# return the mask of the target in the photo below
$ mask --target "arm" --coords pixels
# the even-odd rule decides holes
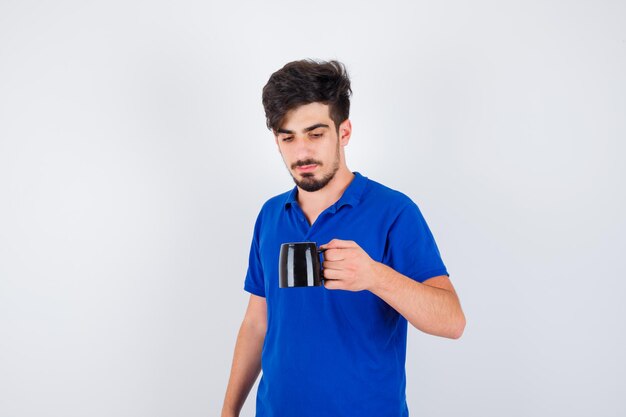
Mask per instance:
[[[430,334],[456,339],[462,335],[465,325],[465,318],[456,293],[448,277],[444,275],[432,278],[420,283],[404,275],[381,263],[372,260],[366,252],[354,242],[335,239],[321,247],[326,248],[324,266],[324,286],[329,289],[340,289],[354,291],[368,290],[377,295],[404,317],[416,328]]]
[[[254,295],[251,295],[245,316],[238,334],[231,371],[222,411],[222,417],[234,417],[238,416],[245,401],[261,370],[261,356],[267,325],[267,308],[265,298]]]
[[[381,298],[408,320],[416,328],[429,334],[456,339],[460,338],[464,330],[466,322],[458,297],[447,275],[434,277],[420,283],[401,274],[386,265],[376,262],[372,268],[376,276],[369,290]]]

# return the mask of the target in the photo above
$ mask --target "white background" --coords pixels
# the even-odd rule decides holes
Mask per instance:
[[[253,223],[264,200],[293,186],[266,126],[259,96],[270,74],[289,61],[304,58],[340,59],[353,78],[352,140],[347,150],[348,167],[408,195],[417,202],[432,229],[469,321],[462,339],[448,340],[409,329],[407,397],[412,416],[625,416],[625,269],[626,5],[621,1],[429,1],[346,2],[74,1],[41,2],[0,0],[0,417],[53,416],[216,416],[221,409],[236,335],[249,295],[242,290]],[[254,416],[254,388],[241,416]]]

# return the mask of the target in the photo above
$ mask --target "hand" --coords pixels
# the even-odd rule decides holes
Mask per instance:
[[[328,243],[320,246],[321,249],[325,249],[323,266],[324,286],[328,289],[339,289],[351,291],[360,291],[372,288],[376,277],[378,262],[374,261],[359,245],[352,241],[333,239]]]

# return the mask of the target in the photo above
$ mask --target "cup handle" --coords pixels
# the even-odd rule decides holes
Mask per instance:
[[[327,249],[328,248],[321,248],[317,247],[318,255],[319,256],[323,254]],[[322,280],[324,280],[323,268],[322,264],[324,263],[320,261],[320,275]]]

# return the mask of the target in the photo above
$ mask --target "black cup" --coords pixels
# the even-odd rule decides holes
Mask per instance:
[[[283,243],[281,246],[279,264],[279,288],[306,287],[314,287],[322,285],[322,281],[321,264],[319,255],[324,252],[324,248],[319,250],[315,242],[298,242],[294,243]]]

